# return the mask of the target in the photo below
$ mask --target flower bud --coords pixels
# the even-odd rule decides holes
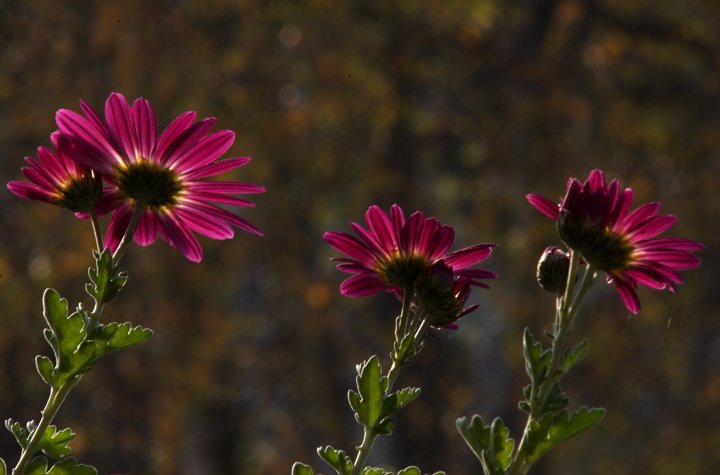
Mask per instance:
[[[566,287],[570,262],[569,256],[557,246],[550,246],[544,251],[538,263],[536,276],[539,284],[546,291],[557,293],[563,293]]]
[[[457,327],[452,323],[462,316],[474,310],[477,306],[472,306],[467,309],[463,308],[470,293],[470,283],[455,281],[452,268],[446,265],[442,259],[427,268],[420,274],[415,283],[415,289],[417,297],[417,302],[420,307],[431,315],[430,325],[436,328]]]

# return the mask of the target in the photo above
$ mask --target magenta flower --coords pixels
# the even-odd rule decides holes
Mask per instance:
[[[358,237],[345,233],[326,232],[322,238],[336,250],[345,254],[350,258],[333,258],[341,263],[336,267],[341,271],[356,274],[341,283],[341,291],[344,295],[352,297],[366,296],[383,291],[393,291],[399,294],[413,291],[417,277],[429,267],[441,260],[451,269],[456,282],[487,288],[489,286],[478,279],[495,279],[497,274],[481,269],[468,269],[473,265],[487,258],[495,244],[480,244],[446,254],[454,241],[454,230],[448,225],[441,226],[435,218],[427,218],[419,211],[413,214],[406,220],[400,207],[393,204],[389,218],[378,206],[371,206],[366,214],[368,230],[356,223],[350,223]]]
[[[456,280],[452,269],[441,259],[425,269],[416,280],[415,285],[417,305],[431,316],[430,325],[436,328],[442,328],[457,329],[458,327],[454,322],[461,317],[474,311],[479,305],[475,304],[465,308],[466,302],[470,294],[471,286],[468,280]]]
[[[89,168],[76,162],[62,152],[56,152],[44,147],[39,147],[37,160],[30,157],[24,159],[31,165],[22,169],[23,174],[33,183],[15,181],[8,183],[8,187],[14,194],[27,199],[36,200],[59,206],[78,213],[87,212],[99,201],[102,191],[102,187],[99,175],[94,174]],[[57,149],[58,133],[53,133],[50,138]]]
[[[593,170],[584,184],[574,178],[569,179],[566,195],[559,204],[541,196],[530,194],[526,196],[529,202],[545,215],[556,221],[559,235],[568,247],[579,254],[590,265],[606,272],[607,280],[615,285],[626,307],[633,313],[639,313],[640,304],[636,291],[638,283],[654,289],[668,289],[675,292],[675,285],[684,282],[677,270],[696,268],[701,264],[700,259],[689,252],[705,249],[701,243],[685,238],[653,238],[671,227],[678,218],[672,215],[657,215],[661,207],[660,203],[647,203],[628,213],[633,197],[632,189],[621,190],[619,181],[613,180],[608,187],[603,174],[600,170]]]
[[[143,210],[133,236],[140,245],[150,245],[158,235],[192,261],[199,262],[202,258],[202,249],[193,231],[215,239],[229,239],[235,234],[230,225],[260,235],[260,231],[251,223],[210,202],[239,206],[255,206],[250,201],[227,195],[264,192],[264,187],[252,184],[226,181],[205,181],[201,180],[239,167],[249,162],[251,158],[234,158],[216,161],[234,142],[234,133],[228,130],[209,133],[217,119],[207,118],[195,123],[196,112],[185,112],[176,119],[158,136],[155,115],[149,102],[141,98],[136,100],[131,108],[121,94],[112,93],[106,103],[105,112],[106,122],[87,104],[81,100],[80,106],[85,116],[69,110],[58,110],[56,121],[64,137],[65,153],[86,166],[99,172],[111,186],[107,187],[97,209],[100,215],[113,212],[104,244],[115,252],[137,209]]]

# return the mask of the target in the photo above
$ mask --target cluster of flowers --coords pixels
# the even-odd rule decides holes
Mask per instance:
[[[252,202],[227,195],[264,192],[264,187],[252,184],[224,181],[205,181],[201,179],[240,167],[249,162],[250,158],[233,158],[216,161],[234,143],[234,132],[227,130],[210,133],[217,119],[207,118],[195,123],[196,112],[187,112],[179,116],[158,136],[156,119],[150,103],[142,98],[135,101],[131,107],[121,94],[113,93],[106,102],[104,121],[86,102],[79,102],[85,116],[69,110],[59,110],[55,119],[59,129],[50,136],[56,151],[39,147],[37,160],[27,156],[30,167],[23,168],[23,173],[32,183],[10,182],[8,188],[18,196],[50,203],[74,211],[79,218],[112,214],[103,244],[114,252],[129,228],[133,232],[134,240],[141,245],[150,245],[158,235],[192,261],[199,262],[202,258],[202,249],[192,231],[217,239],[233,238],[234,232],[230,225],[261,235],[257,228],[245,220],[210,202],[241,206],[253,206]]]
[[[104,121],[86,102],[79,102],[84,115],[68,110],[59,110],[56,119],[59,130],[50,135],[56,150],[40,147],[37,159],[25,158],[31,166],[22,169],[29,182],[10,182],[7,187],[18,196],[43,201],[69,209],[82,218],[112,214],[103,245],[114,251],[132,225],[134,241],[144,246],[153,243],[158,234],[193,262],[202,260],[202,250],[193,231],[219,240],[233,237],[232,225],[259,235],[257,227],[211,202],[240,206],[254,206],[250,201],[227,195],[264,192],[263,186],[227,181],[200,180],[245,165],[251,158],[233,158],[216,161],[234,143],[234,133],[228,130],[210,133],[216,119],[207,118],[195,123],[196,114],[190,111],[179,116],[158,136],[154,112],[148,101],[138,98],[131,107],[121,94],[112,93],[106,103]],[[341,293],[353,297],[370,295],[382,291],[393,291],[401,298],[409,291],[435,312],[433,327],[454,327],[454,321],[477,307],[464,307],[472,287],[489,287],[482,280],[498,277],[488,270],[468,268],[487,258],[495,244],[480,244],[449,253],[454,237],[454,229],[416,211],[408,219],[396,204],[388,215],[375,205],[366,212],[367,229],[351,222],[357,237],[346,233],[327,232],[324,237],[327,243],[350,258],[338,258],[338,269],[355,274],[342,284]],[[638,284],[675,291],[675,285],[684,282],[676,270],[698,267],[700,260],[689,252],[704,249],[701,243],[681,238],[654,238],[675,224],[676,216],[659,214],[660,203],[649,203],[629,212],[633,196],[631,188],[623,190],[615,179],[608,186],[602,172],[595,169],[584,183],[575,178],[569,180],[565,197],[558,203],[532,193],[526,197],[541,212],[556,221],[559,234],[569,251],[579,253],[584,263],[606,273],[607,280],[615,285],[626,307],[635,314],[641,309],[636,290]],[[551,254],[564,260],[568,254],[554,246]]]

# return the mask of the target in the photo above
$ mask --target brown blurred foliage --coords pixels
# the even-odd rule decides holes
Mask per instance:
[[[538,335],[551,324],[553,301],[533,280],[535,262],[547,245],[559,244],[552,224],[523,198],[529,192],[560,198],[570,175],[583,179],[595,167],[636,190],[636,203],[663,201],[663,211],[681,217],[670,234],[705,242],[704,263],[676,293],[641,290],[642,313],[631,318],[611,286],[596,285],[577,323],[574,340],[589,338],[590,354],[565,382],[573,409],[583,404],[606,407],[610,414],[598,428],[564,443],[540,462],[535,473],[707,473],[720,465],[720,355],[717,230],[720,207],[720,4],[712,0],[663,1],[577,0],[315,0],[301,1],[161,0],[0,0],[0,174],[3,183],[21,179],[22,158],[49,144],[57,108],[77,109],[81,98],[100,110],[111,91],[151,100],[162,128],[183,111],[194,110],[238,134],[230,156],[253,156],[252,163],[222,178],[263,184],[269,190],[241,214],[265,231],[264,238],[241,233],[231,241],[202,240],[206,258],[194,265],[164,243],[131,248],[122,264],[130,275],[129,284],[105,312],[104,321],[131,321],[156,331],[151,341],[103,359],[71,394],[55,422],[76,432],[72,455],[106,472],[284,474],[297,459],[329,474],[314,449],[327,443],[351,453],[362,437],[345,400],[354,382],[354,365],[376,353],[386,365],[397,302],[389,295],[349,300],[338,293],[343,277],[329,260],[334,254],[320,237],[326,230],[347,231],[370,205],[399,203],[408,213],[420,209],[457,229],[455,249],[480,242],[500,243],[485,267],[502,274],[491,290],[473,294],[482,309],[464,318],[458,331],[434,332],[415,364],[404,371],[398,384],[421,386],[422,396],[402,412],[393,435],[379,439],[370,463],[396,470],[415,463],[425,471],[445,470],[451,475],[478,473],[481,468],[455,430],[454,419],[479,413],[487,420],[502,415],[517,438],[525,421],[516,406],[525,384],[520,335],[527,325]],[[0,416],[21,421],[38,418],[48,390],[34,371],[34,355],[51,353],[42,337],[40,298],[44,287],[54,287],[74,305],[89,298],[82,292],[92,245],[89,225],[54,207],[19,199],[7,191],[0,195],[0,388]],[[0,453],[12,467],[19,453],[10,432],[0,433]]]

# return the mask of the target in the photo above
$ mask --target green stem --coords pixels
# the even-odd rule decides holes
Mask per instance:
[[[418,342],[418,338],[422,338],[423,334],[429,324],[429,318],[425,318],[420,325],[416,322],[417,318],[410,318],[413,289],[405,289],[401,313],[396,324],[394,348],[392,355],[392,365],[387,375],[388,381],[388,386],[383,396],[390,394],[399,374],[400,370],[403,366],[408,354],[412,354]],[[357,447],[358,451],[353,466],[352,475],[359,475],[364,467],[373,445],[379,434],[375,433],[370,427],[364,425],[363,440],[361,445]],[[401,343],[410,332],[414,333],[413,342],[406,348],[402,348]],[[415,331],[416,325],[420,327]]]
[[[97,253],[101,253],[104,247],[103,243],[102,232],[100,227],[98,218],[93,207],[90,207],[88,212],[90,216],[92,226],[95,239]]]
[[[580,256],[573,252],[571,259],[567,285],[563,296],[558,297],[554,327],[550,366],[548,370],[548,378],[537,388],[534,383],[531,389],[530,406],[530,411],[524,432],[515,457],[508,471],[508,475],[516,475],[525,474],[530,467],[527,463],[528,449],[528,434],[532,421],[539,419],[543,415],[542,410],[553,386],[557,383],[564,374],[558,367],[562,357],[565,339],[569,333],[581,302],[594,281],[596,270],[592,265],[588,264],[579,288],[572,299],[576,274]]]
[[[77,376],[66,381],[59,387],[52,387],[45,408],[43,409],[40,421],[26,447],[22,452],[21,457],[13,471],[13,475],[24,475],[26,467],[39,447],[40,442],[45,433],[71,389],[80,381],[81,376]]]

